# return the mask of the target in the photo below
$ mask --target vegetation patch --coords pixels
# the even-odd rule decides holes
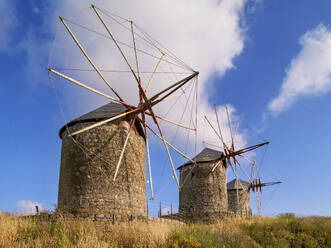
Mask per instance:
[[[285,247],[313,248],[318,247],[327,248],[331,247],[331,217],[297,217],[292,214],[285,214],[275,218],[263,217],[255,217],[243,219],[235,219],[212,224],[194,224],[181,226],[173,224],[159,222],[143,223],[125,223],[113,225],[109,223],[104,225],[90,221],[60,218],[56,219],[43,219],[36,216],[23,217],[6,214],[0,214],[0,248],[5,247],[73,247],[163,247],[171,248],[202,247],[242,248]]]

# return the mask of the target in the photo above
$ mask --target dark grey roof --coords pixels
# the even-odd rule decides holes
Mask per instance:
[[[204,148],[199,154],[195,156],[192,160],[198,163],[211,162],[215,162],[215,161],[220,159],[223,155],[223,152],[215,150],[208,148]],[[192,164],[194,164],[190,161],[189,161],[185,163],[177,168],[177,169],[181,169],[183,167]]]
[[[62,132],[65,130],[66,126],[71,126],[77,123],[81,122],[96,121],[104,119],[113,117],[126,111],[127,109],[124,105],[117,103],[109,102],[111,103],[109,103],[98,108],[71,121],[65,125],[60,129],[59,134],[60,138],[62,138]]]
[[[240,189],[248,188],[250,185],[250,183],[246,181],[239,179],[238,180],[236,184],[236,179],[233,180],[228,183],[227,184],[227,190],[231,190]]]

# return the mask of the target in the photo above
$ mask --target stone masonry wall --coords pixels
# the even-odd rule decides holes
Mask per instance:
[[[119,216],[146,216],[146,208],[145,141],[140,135],[132,131],[119,169],[116,181],[112,182],[118,160],[126,137],[128,132],[126,128],[118,126],[120,119],[115,123],[109,123],[92,129],[83,133],[76,135],[75,140],[67,135],[68,129],[63,134],[61,157],[61,163],[58,198],[58,210],[61,212],[84,216],[98,216],[102,217]],[[70,127],[70,132],[81,129],[81,122]],[[93,124],[93,122],[83,124],[86,126]]]
[[[237,190],[235,189],[233,190],[228,190],[228,203],[229,211],[231,211],[234,213],[241,215],[251,215],[250,202],[250,194],[248,189],[239,189],[238,192],[238,196],[237,194]]]
[[[212,173],[211,171],[216,163],[198,163],[195,167],[192,165],[185,166],[180,169],[180,177],[181,183],[187,178],[185,183],[179,193],[179,215],[187,221],[191,221],[214,222],[222,218],[228,210],[228,203],[226,185],[226,179],[225,168],[220,164]]]

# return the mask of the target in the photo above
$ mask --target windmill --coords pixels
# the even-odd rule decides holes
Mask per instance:
[[[166,123],[195,133],[197,128],[196,114],[197,110],[197,80],[199,72],[194,70],[178,58],[171,52],[148,34],[134,22],[93,5],[89,7],[81,11],[90,11],[95,18],[91,23],[97,22],[98,28],[94,29],[79,22],[63,17],[59,17],[59,23],[73,43],[79,50],[86,63],[91,68],[67,67],[57,67],[52,65],[53,49],[47,68],[51,83],[56,78],[80,87],[113,103],[117,103],[125,107],[125,111],[83,127],[68,134],[73,140],[80,135],[117,120],[125,118],[129,123],[127,134],[116,163],[112,180],[115,184],[122,164],[132,131],[137,123],[142,126],[147,155],[148,182],[152,200],[154,196],[149,141],[150,133],[161,141],[171,166],[172,176],[175,180],[178,187],[180,187],[174,166],[170,149],[186,159],[192,160],[172,144],[165,137],[165,133],[160,122]],[[120,60],[118,64],[122,63],[127,68],[117,68],[112,64],[113,68],[101,68],[93,57],[89,55],[88,50],[73,31],[73,26],[77,29],[90,33],[112,44]],[[172,107],[181,104],[185,107],[179,108],[183,113],[178,122],[157,113],[163,102]],[[77,72],[90,72],[96,74],[108,92],[100,90],[85,82],[83,78],[79,80],[75,77]],[[136,102],[126,98],[114,85],[120,86],[118,82],[114,83],[122,74],[126,75],[126,84],[133,83],[126,88],[131,92],[134,88],[137,92],[135,96]],[[119,31],[119,35],[125,33],[126,41],[116,36],[114,30]],[[182,121],[182,115],[189,115],[186,122]],[[158,85],[153,87],[154,82],[158,80]],[[149,62],[141,63],[144,58]],[[150,70],[144,70],[149,66]],[[107,73],[112,73],[110,77]],[[116,74],[120,76],[111,76]]]
[[[232,171],[235,176],[235,185],[237,205],[239,206],[240,202],[239,189],[243,189],[252,190],[254,194],[255,199],[258,210],[258,214],[260,215],[262,206],[261,207],[262,187],[274,185],[281,182],[274,182],[262,183],[259,175],[259,171],[254,159],[251,159],[245,154],[261,147],[269,144],[269,142],[267,141],[254,145],[245,147],[236,150],[235,141],[238,130],[240,121],[238,119],[233,131],[233,127],[227,105],[225,108],[227,119],[227,125],[229,129],[231,141],[231,145],[227,145],[224,139],[217,110],[214,104],[215,115],[217,124],[218,131],[206,115],[205,118],[208,124],[212,129],[220,141],[222,146],[203,141],[204,143],[216,147],[223,149],[224,153],[224,157],[223,158],[226,162],[226,167],[231,167]],[[244,160],[250,164],[251,168],[251,175],[249,175],[239,161],[239,158]],[[238,174],[239,170],[244,174],[249,181],[249,185],[245,186],[239,178]],[[219,163],[215,165],[212,171],[221,164]]]
[[[261,179],[259,175],[259,171],[254,158],[248,162],[252,165],[251,170],[251,175],[252,181],[250,185],[249,186],[248,190],[252,190],[254,194],[255,201],[258,212],[258,215],[261,215],[262,207],[262,189],[263,187],[276,185],[281,183],[280,181],[268,182],[261,182]]]

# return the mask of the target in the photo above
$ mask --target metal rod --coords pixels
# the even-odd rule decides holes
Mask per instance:
[[[109,83],[104,77],[97,67],[88,55],[75,36],[66,23],[62,17],[59,17],[61,21],[69,33],[71,37],[72,37],[76,44],[82,52],[86,58],[95,70],[97,73],[102,79],[110,89],[118,98],[119,100],[123,101],[123,100],[119,95],[112,87]]]

